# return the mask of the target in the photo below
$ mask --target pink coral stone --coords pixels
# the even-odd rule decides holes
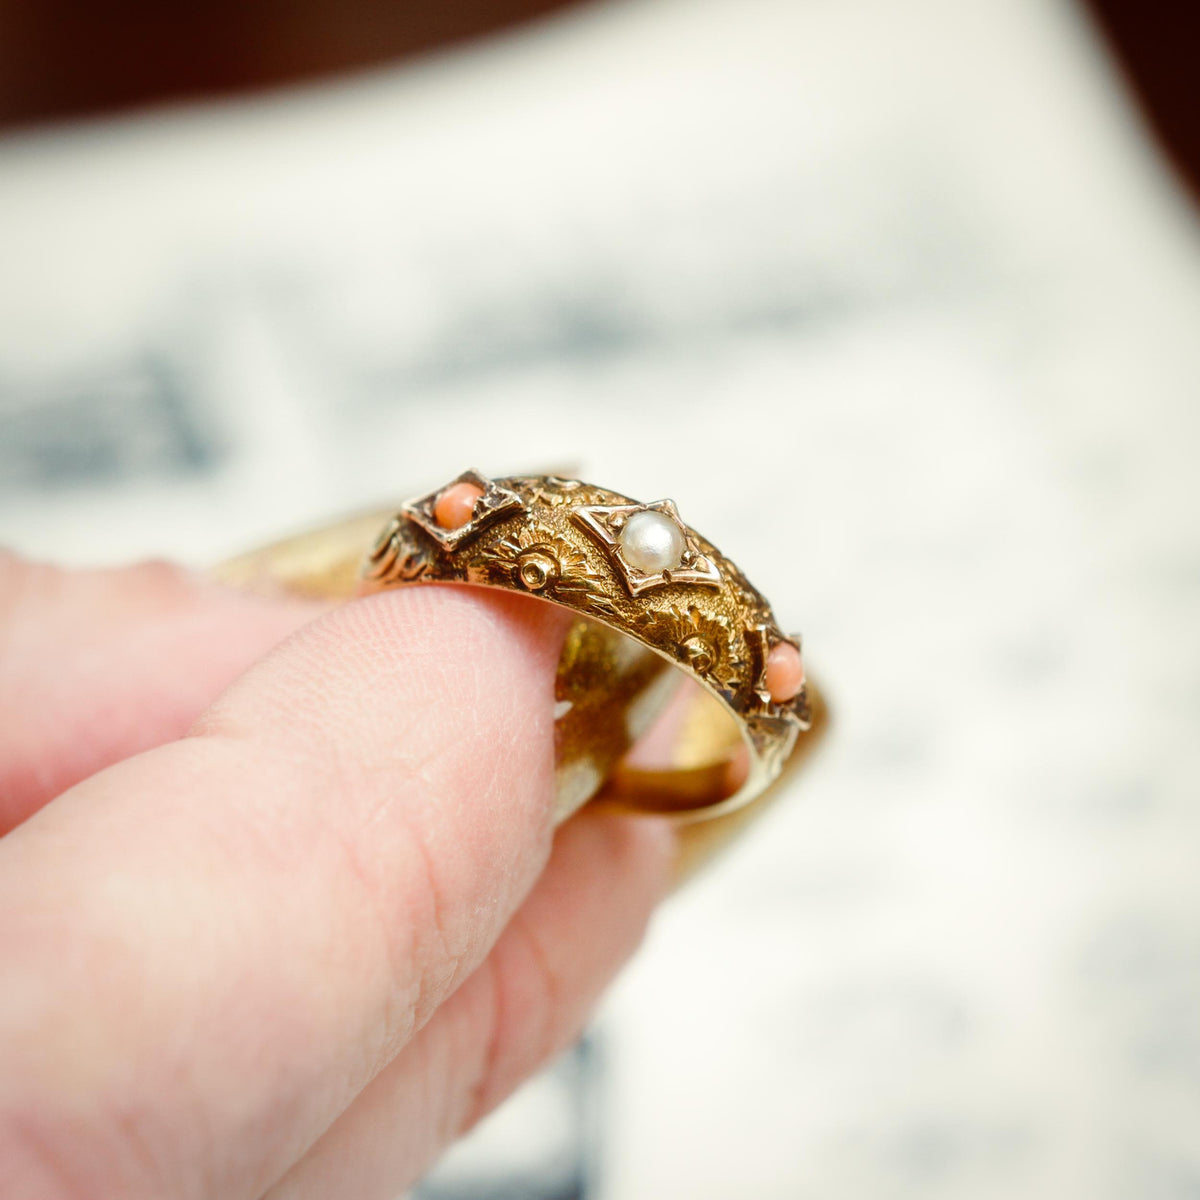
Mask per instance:
[[[461,528],[471,520],[476,502],[484,495],[483,489],[472,483],[463,481],[451,485],[441,492],[434,505],[434,517],[438,525],[445,529],[450,530]]]
[[[792,699],[800,692],[805,680],[804,668],[800,653],[791,643],[780,642],[769,652],[766,665],[765,682],[772,699],[777,703],[784,703]]]

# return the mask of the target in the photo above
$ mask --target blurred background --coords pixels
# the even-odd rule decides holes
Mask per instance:
[[[503,1109],[420,1188],[428,1200],[903,1200],[1193,1200],[1200,1195],[1200,487],[1200,240],[1188,181],[1200,177],[1197,18],[1188,4],[1038,0],[486,0],[443,6],[365,0],[154,5],[136,0],[0,0],[0,541],[29,554],[82,565],[159,554],[203,565],[319,520],[421,491],[473,465],[492,475],[559,467],[648,500],[675,497],[685,518],[734,555],[804,641],[836,715],[830,741],[788,796],[667,907],[582,1045]]]

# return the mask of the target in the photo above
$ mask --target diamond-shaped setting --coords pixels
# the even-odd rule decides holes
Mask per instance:
[[[500,485],[472,469],[427,495],[409,501],[402,505],[401,512],[446,549],[453,550],[499,520],[525,509],[525,504],[514,491]],[[438,500],[448,489],[461,484],[474,485],[483,493],[475,503],[471,519],[455,528],[447,528],[438,523],[435,513]]]
[[[571,509],[571,516],[610,556],[630,594],[635,596],[650,589],[676,583],[721,587],[723,580],[717,565],[702,552],[694,536],[681,521],[673,500],[665,499],[652,504],[600,505],[580,505]],[[637,530],[637,545],[623,538],[627,530],[632,533]],[[662,518],[656,522],[640,514],[655,514]],[[648,565],[657,561],[660,565],[656,570]]]

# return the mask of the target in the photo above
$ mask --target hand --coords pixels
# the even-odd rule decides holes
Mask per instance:
[[[634,948],[669,879],[674,837],[666,825],[644,818],[578,815],[553,835],[553,679],[563,624],[550,605],[470,588],[399,589],[333,609],[243,596],[163,565],[73,574],[0,555],[0,1158],[0,1193],[9,1200],[87,1197],[395,1197],[448,1145],[579,1032],[597,995]]]

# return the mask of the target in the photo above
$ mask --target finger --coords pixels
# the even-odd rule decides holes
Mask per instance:
[[[653,908],[668,887],[675,840],[671,827],[649,818],[582,815],[561,829],[546,871],[487,959],[402,1053],[381,1073],[269,1195],[271,1200],[321,1200],[334,1195],[352,1200],[395,1197],[414,1180],[452,1139],[464,1132],[538,1068],[577,1038],[598,996],[639,943]]]
[[[556,609],[521,598],[444,586],[388,592],[337,609],[302,629],[239,680],[186,738],[113,766],[54,800],[0,843],[0,1163],[11,1175],[5,1195],[252,1196],[281,1175],[484,957],[544,865],[551,844],[553,795],[553,679],[563,629]]]
[[[116,570],[69,571],[0,553],[0,836],[56,795],[110,763],[181,736],[204,708],[246,667],[296,628],[324,610],[314,603],[284,598],[269,600],[237,593],[176,566],[157,562]]]

